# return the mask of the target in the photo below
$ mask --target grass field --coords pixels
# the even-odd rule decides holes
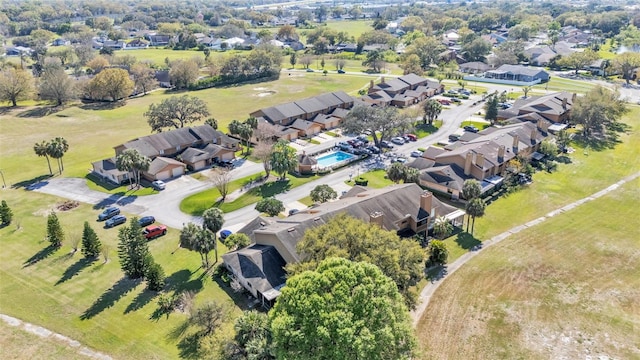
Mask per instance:
[[[86,360],[89,358],[78,353],[77,349],[50,338],[44,339],[28,332],[23,329],[10,326],[2,321],[0,321],[0,343],[2,346],[0,353],[4,359],[25,360],[38,359],[57,359],[80,360]]]
[[[447,279],[432,300],[417,330],[427,358],[532,358],[585,357],[587,347],[594,354],[601,352],[615,358],[630,358],[630,347],[640,345],[630,334],[640,319],[638,280],[629,275],[638,273],[639,231],[633,219],[640,217],[638,207],[640,181],[636,180],[617,192],[564,214],[510,238],[473,260]],[[632,127],[615,148],[598,151],[575,144],[576,151],[570,155],[572,163],[559,165],[556,173],[536,172],[532,185],[505,198],[500,198],[489,206],[484,217],[476,220],[475,236],[455,236],[445,240],[452,262],[468,250],[469,245],[491,237],[607,187],[626,176],[640,171],[640,132],[639,107],[634,107],[624,120]],[[612,339],[621,339],[615,344],[601,337],[606,333]]]
[[[46,160],[35,155],[32,146],[37,142],[61,136],[68,141],[70,148],[63,159],[65,166],[65,176],[84,177],[90,168],[92,162],[114,155],[113,146],[138,137],[150,134],[150,129],[143,115],[150,105],[174,95],[180,95],[184,93],[168,93],[157,91],[144,97],[127,100],[126,105],[120,107],[95,109],[91,106],[70,106],[60,111],[44,115],[46,108],[0,108],[0,153],[2,157],[0,167],[8,184],[14,184],[44,175],[48,172]],[[343,90],[350,92],[354,91],[368,83],[368,77],[335,75],[323,76],[319,73],[297,73],[290,76],[283,75],[280,80],[275,81],[191,92],[187,95],[199,97],[207,103],[212,116],[218,119],[220,125],[223,130],[232,119],[244,120],[249,116],[249,112],[262,108],[330,91]]]
[[[46,227],[46,214],[62,200],[48,195],[20,190],[8,189],[1,192],[2,199],[7,201],[14,213],[14,224],[0,229],[3,247],[0,257],[0,308],[2,312],[60,333],[119,359],[177,358],[178,354],[177,340],[168,339],[167,335],[187,318],[184,314],[174,313],[167,318],[154,315],[157,308],[156,293],[144,291],[144,283],[123,279],[117,255],[117,229],[104,229],[94,221],[99,211],[86,204],[72,210],[57,214],[68,238],[81,236],[83,221],[89,221],[103,244],[109,248],[109,262],[104,263],[102,259],[91,263],[83,261],[80,253],[72,255],[69,239],[56,251],[48,251],[48,243],[43,239]],[[200,255],[178,248],[178,231],[170,229],[167,235],[151,241],[149,247],[157,262],[162,265],[167,276],[167,292],[190,290],[197,292],[196,305],[212,300],[232,304],[237,299],[241,305],[246,297],[234,297],[200,269]],[[231,319],[239,313],[240,307],[231,306]],[[227,250],[220,244],[220,255]]]

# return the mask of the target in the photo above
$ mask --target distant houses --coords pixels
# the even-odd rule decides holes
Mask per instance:
[[[475,76],[473,75],[465,76],[464,79],[472,81],[497,83],[523,86],[532,85],[549,81],[550,77],[548,72],[541,68],[518,65],[511,65],[505,64],[496,69],[489,70],[480,75]]]
[[[186,170],[198,170],[211,166],[214,162],[235,159],[235,152],[239,149],[238,140],[231,138],[207,125],[181,128],[137,138],[114,147],[115,153],[114,157],[92,163],[92,172],[110,182],[119,184],[128,180],[131,175],[116,168],[116,157],[128,149],[135,149],[152,160],[150,169],[142,174],[148,181],[163,180],[183,175]]]
[[[367,94],[361,97],[362,101],[369,104],[379,106],[387,106],[406,107],[419,102],[429,97],[442,93],[445,86],[435,81],[426,79],[414,74],[408,74],[400,77],[387,79],[383,76],[379,84],[374,84],[372,79]]]

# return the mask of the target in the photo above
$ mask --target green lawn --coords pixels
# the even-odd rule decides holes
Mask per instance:
[[[99,212],[90,205],[82,204],[73,210],[57,213],[68,239],[80,236],[83,222],[89,221],[103,244],[109,248],[109,261],[105,264],[102,259],[92,263],[82,262],[80,253],[72,254],[69,239],[57,251],[49,251],[45,240],[46,214],[62,200],[52,196],[18,189],[4,189],[1,194],[14,212],[14,224],[0,229],[3,250],[0,254],[0,307],[4,313],[47,328],[75,339],[90,347],[120,359],[178,358],[177,342],[167,335],[187,318],[181,313],[170,314],[169,318],[154,316],[157,306],[155,293],[144,291],[145,284],[123,279],[117,255],[117,229],[104,229],[94,220]],[[196,305],[212,300],[232,304],[234,299],[243,302],[247,297],[233,297],[200,269],[200,255],[178,248],[178,231],[170,228],[168,234],[150,242],[149,247],[157,262],[162,265],[168,278],[167,292],[191,290],[197,293]],[[230,322],[239,314],[240,308],[231,305]],[[220,255],[227,250],[220,244]]]
[[[360,173],[359,177],[364,178],[368,180],[368,184],[367,187],[372,188],[383,188],[390,185],[394,184],[392,181],[386,178],[386,170],[374,170],[364,173]],[[349,185],[354,186],[356,182],[347,180],[344,182]],[[353,177],[354,179],[359,176],[355,173]]]
[[[420,122],[415,127],[415,133],[414,133],[418,138],[422,138],[432,134],[436,132],[442,125],[442,120],[434,120],[433,124],[431,125]]]
[[[24,328],[11,326],[0,320],[0,344],[2,344],[2,352],[3,358],[10,359],[54,359],[77,360],[86,360],[87,356],[79,354],[78,349],[50,337],[44,339],[28,332]]]
[[[133,56],[140,61],[149,61],[158,66],[165,66],[165,59],[168,57],[169,61],[180,60],[185,60],[197,57],[204,60],[205,57],[204,52],[193,50],[176,50],[160,48],[146,48],[148,49],[128,50],[123,50],[115,51],[113,55],[120,56],[129,55]],[[222,56],[221,52],[212,51],[210,57]]]
[[[35,143],[61,136],[68,141],[70,148],[63,159],[65,167],[65,176],[85,177],[91,167],[91,162],[115,155],[112,147],[140,136],[150,135],[150,129],[143,115],[151,103],[157,103],[170,96],[184,94],[159,91],[143,97],[127,100],[126,105],[112,108],[105,106],[97,109],[93,106],[78,105],[70,106],[60,111],[43,116],[43,108],[20,107],[16,109],[0,108],[0,153],[3,159],[1,168],[7,184],[14,184],[44,175],[48,172],[46,160],[35,155],[32,148]],[[232,119],[246,119],[250,111],[330,91],[344,90],[351,93],[368,83],[368,78],[364,76],[323,76],[319,73],[307,74],[296,74],[282,76],[280,80],[232,87],[189,92],[189,96],[196,96],[206,101],[212,114],[218,121],[223,130]]]
[[[605,42],[607,43],[601,45],[598,54],[600,58],[609,60],[615,58],[616,54],[615,53],[611,51],[611,46],[609,42]]]
[[[214,187],[207,190],[192,195],[183,199],[180,205],[181,211],[188,214],[199,216],[206,210],[216,205],[216,201],[220,198],[220,191]],[[250,182],[264,176],[264,172],[252,175],[229,182],[229,193],[233,192],[241,188]]]
[[[491,126],[490,123],[486,122],[478,121],[466,120],[468,121],[463,121],[460,127],[468,126],[472,125],[476,127],[477,129],[482,130],[486,128]]]

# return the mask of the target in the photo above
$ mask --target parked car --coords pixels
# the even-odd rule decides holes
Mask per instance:
[[[451,98],[450,101],[456,103],[461,103],[461,100],[457,98]]]
[[[385,140],[384,140],[380,142],[381,149],[382,148],[393,149],[394,147],[394,145],[389,142]]]
[[[288,213],[289,216],[293,215],[299,212],[299,210],[297,209],[290,209]]]
[[[407,162],[407,159],[403,157],[397,157],[392,160],[392,162],[405,163]]]
[[[405,144],[405,142],[403,138],[401,137],[395,137],[391,139],[391,142],[397,145],[401,145]]]
[[[224,241],[224,240],[232,234],[232,231],[228,230],[221,230],[219,235],[220,239]]]
[[[164,190],[166,186],[165,182],[164,182],[161,180],[156,180],[151,183],[152,188],[159,191],[160,190]]]
[[[111,228],[121,224],[125,223],[127,219],[124,215],[116,215],[108,219],[105,223],[105,228]]]
[[[155,218],[152,216],[144,216],[138,220],[140,227],[145,227],[154,223],[155,223]]]
[[[366,148],[366,149],[373,154],[378,154],[380,153],[380,149],[377,147],[373,145],[371,145]]]
[[[446,106],[450,105],[450,101],[445,99],[438,99],[437,101],[442,105],[446,105]]]
[[[340,69],[336,71],[340,74],[344,74],[346,72],[344,70]]]
[[[474,125],[468,125],[463,127],[464,130],[469,132],[476,133],[479,131]]]
[[[423,152],[418,150],[414,151],[411,152],[411,157],[421,157],[423,154]]]
[[[167,227],[164,225],[150,225],[152,226],[148,226],[143,230],[143,234],[146,239],[152,239],[161,236],[165,235],[167,232]]]
[[[351,152],[355,149],[350,145],[345,143],[339,143],[338,146],[339,149],[346,152]]]
[[[116,207],[109,207],[99,214],[97,220],[100,221],[104,221],[109,219],[115,216],[116,215],[120,214],[120,209]]]
[[[364,143],[364,144],[368,144],[370,142],[366,135],[360,135],[357,137],[357,141],[358,140]]]
[[[357,148],[353,150],[353,154],[358,155],[369,155],[372,153],[365,148]]]
[[[417,137],[415,134],[405,134],[404,136],[408,138],[409,138],[410,141],[417,141],[418,138]]]
[[[314,72],[314,70],[310,68],[308,68],[307,67],[306,72]]]
[[[471,92],[467,90],[463,90],[465,89],[461,90],[460,89],[459,93],[464,95],[469,96],[471,95]]]
[[[451,94],[455,94],[459,93],[455,90],[451,89],[452,90],[448,90],[447,93]]]

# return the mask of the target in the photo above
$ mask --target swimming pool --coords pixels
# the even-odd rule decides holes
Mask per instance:
[[[327,167],[346,161],[351,160],[356,158],[356,156],[342,151],[338,151],[316,158],[319,167]]]

